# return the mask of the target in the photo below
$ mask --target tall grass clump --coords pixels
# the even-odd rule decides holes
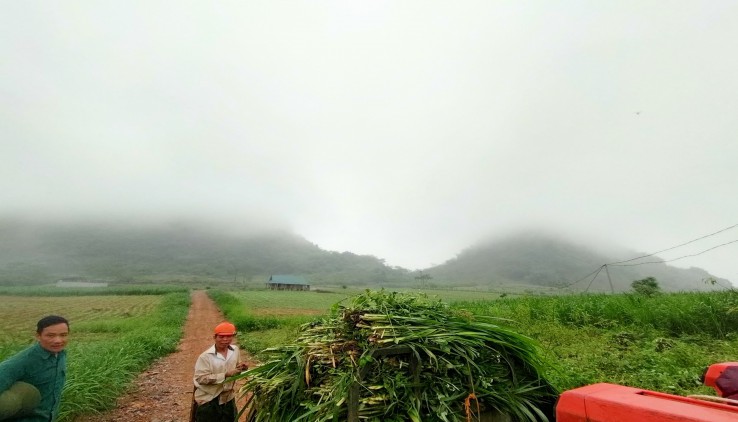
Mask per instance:
[[[738,292],[732,290],[723,292],[664,294],[649,298],[637,297],[638,303],[634,307],[638,320],[649,324],[655,328],[676,336],[687,335],[707,335],[714,338],[723,338],[727,335],[738,333]]]
[[[500,299],[496,301],[474,302],[456,302],[454,306],[462,307],[479,314],[497,315],[514,319],[519,322],[545,320],[578,328],[592,327],[603,328],[630,326],[646,326],[673,336],[699,334],[720,338],[729,333],[738,333],[738,292],[732,291],[719,292],[673,293],[656,295],[651,297],[634,294],[591,294],[549,297],[525,297]]]
[[[514,319],[514,327],[522,333],[538,340],[547,352],[549,360],[557,363],[546,371],[547,377],[560,391],[598,382],[607,382],[678,394],[710,394],[709,389],[701,384],[700,377],[707,366],[716,362],[735,361],[735,350],[738,345],[738,294],[734,291],[682,293],[667,293],[649,296],[634,294],[604,294],[540,297],[506,298],[494,301],[457,302],[452,306],[465,309],[477,315]]]
[[[59,421],[72,421],[76,416],[84,413],[97,412],[112,408],[115,404],[116,398],[126,390],[133,379],[156,359],[175,351],[182,334],[182,330],[190,303],[189,295],[185,293],[172,293],[163,297],[161,302],[153,314],[124,321],[115,318],[76,325],[72,322],[71,331],[72,339],[68,348],[68,363],[67,382],[63,391]],[[90,338],[86,341],[75,343],[75,336]]]
[[[738,304],[738,295],[734,292],[724,292],[676,293],[658,295],[650,297],[632,294],[618,295],[587,295],[562,298],[555,303],[554,310],[557,321],[579,327],[592,326],[647,326],[671,336],[680,336],[697,334],[720,338],[729,333],[738,333],[738,312],[734,312]]]

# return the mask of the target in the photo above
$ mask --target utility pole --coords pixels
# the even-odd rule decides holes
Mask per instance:
[[[604,265],[604,266],[608,280],[610,285],[611,291],[611,293],[615,294],[613,284],[610,276],[609,271],[607,264]]]

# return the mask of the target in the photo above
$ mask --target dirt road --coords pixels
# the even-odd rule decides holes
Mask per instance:
[[[196,291],[191,294],[192,302],[184,329],[184,334],[177,351],[159,360],[139,376],[130,392],[118,400],[116,408],[106,413],[76,418],[74,422],[187,422],[189,418],[193,387],[192,375],[195,362],[200,353],[212,345],[212,329],[223,320],[223,316],[215,304],[204,291]],[[244,353],[242,360],[248,362],[250,367],[257,363]]]

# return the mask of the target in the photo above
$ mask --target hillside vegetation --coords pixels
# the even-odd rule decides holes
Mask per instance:
[[[644,255],[634,251],[619,250],[605,254],[594,249],[545,235],[534,233],[526,233],[503,239],[480,244],[464,250],[456,257],[443,264],[426,270],[436,284],[443,285],[447,283],[498,286],[515,283],[572,291],[604,292],[613,289],[617,291],[629,291],[632,281],[654,276],[665,291],[676,291],[713,290],[715,285],[730,286],[727,280],[715,278],[705,270],[699,268],[681,269],[661,263],[635,266],[610,266],[595,277],[584,277],[605,264]],[[649,261],[659,261],[658,257],[649,257]]]
[[[595,281],[581,278],[605,263],[638,255],[634,252],[602,253],[569,241],[538,234],[524,234],[470,247],[442,265],[420,271],[388,266],[376,256],[324,250],[304,238],[287,231],[253,231],[246,233],[232,228],[181,223],[138,225],[80,223],[70,224],[43,224],[0,219],[0,285],[47,284],[63,278],[75,277],[119,283],[144,282],[166,282],[202,286],[212,282],[261,287],[271,274],[292,274],[304,276],[312,286],[353,286],[433,289],[464,288],[506,292],[559,293],[577,291],[610,291],[628,291],[632,281],[654,276],[664,291],[711,289],[713,285],[703,282],[714,277],[699,268],[679,269],[662,263],[632,267],[609,267],[610,280],[603,271]],[[726,280],[718,280],[722,286],[730,285]]]
[[[360,284],[412,280],[407,270],[387,267],[382,260],[373,256],[325,251],[301,237],[287,232],[258,232],[245,235],[234,235],[225,230],[206,229],[200,226],[177,224],[155,226],[89,225],[84,224],[64,225],[34,225],[7,221],[0,224],[0,284],[34,283],[41,284],[67,277],[78,277],[124,282],[147,280],[192,281],[219,280],[245,284],[256,283],[262,285],[270,274],[298,274],[330,284]]]

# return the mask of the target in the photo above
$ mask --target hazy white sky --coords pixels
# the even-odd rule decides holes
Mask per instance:
[[[738,2],[732,1],[442,1],[424,0],[382,1],[92,1],[54,2],[4,0],[0,20],[0,212],[39,216],[108,215],[142,219],[186,215],[202,216],[211,221],[282,222],[324,249],[376,255],[391,264],[415,269],[444,262],[480,238],[530,226],[548,226],[584,238],[615,243],[647,253],[666,248],[738,223],[738,141]],[[738,280],[738,242],[674,264],[703,267],[717,276]],[[666,259],[694,253],[738,238],[738,227],[661,256]]]

